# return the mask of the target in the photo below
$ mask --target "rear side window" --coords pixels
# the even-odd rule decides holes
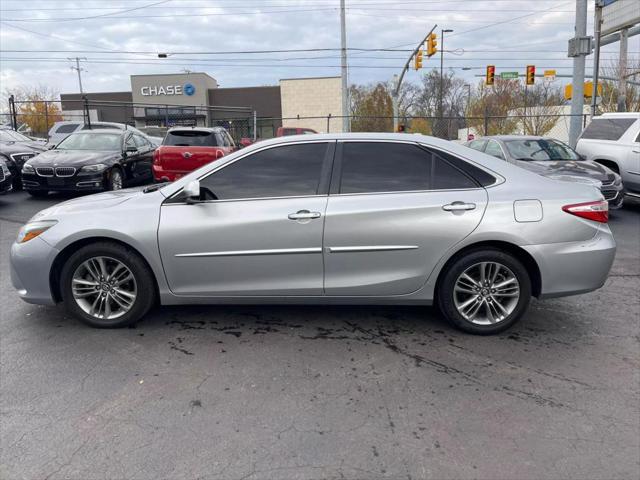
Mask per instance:
[[[202,188],[208,190],[209,196],[220,200],[296,196],[307,196],[317,194],[321,178],[321,173],[328,143],[308,143],[310,144],[289,145],[262,150],[239,160],[211,174],[200,181]]]
[[[581,138],[585,139],[606,140],[618,140],[636,120],[632,118],[596,118],[589,124],[582,134]]]
[[[60,126],[56,129],[56,133],[71,133],[75,131],[78,127],[78,124],[65,124]]]
[[[181,130],[168,132],[163,142],[163,145],[170,146],[200,146],[211,147],[222,146],[219,142],[219,140],[213,132],[203,131],[195,131],[189,130],[181,131]]]
[[[342,148],[342,155],[340,193],[367,193],[476,188],[475,182],[436,154],[414,145],[395,143],[371,142],[345,142]]]

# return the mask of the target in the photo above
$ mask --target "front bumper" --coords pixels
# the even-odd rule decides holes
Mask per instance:
[[[42,239],[38,237],[21,244],[14,243],[11,248],[10,259],[10,273],[12,285],[16,288],[21,299],[29,303],[49,305],[55,304],[50,287],[49,276],[53,263],[59,251],[51,246]]]
[[[592,291],[601,288],[605,283],[614,260],[616,249],[616,243],[608,227],[604,226],[599,228],[597,234],[590,240],[582,242],[572,242],[538,245],[522,246],[536,261],[540,269],[541,277],[541,293],[540,298],[549,298],[573,295]]]
[[[60,177],[56,176],[46,177],[35,174],[22,174],[22,182],[25,190],[56,191],[97,191],[105,189],[105,174],[102,172],[89,174],[81,174],[77,173],[69,177]]]
[[[12,190],[12,175],[7,175],[3,178],[5,179],[0,180],[0,195],[8,192]]]
[[[625,192],[623,186],[619,185],[620,186],[608,186],[601,189],[601,192],[609,204],[609,209],[613,210],[621,208],[623,205]]]

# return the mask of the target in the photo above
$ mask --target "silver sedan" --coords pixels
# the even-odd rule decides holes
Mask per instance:
[[[418,135],[394,134],[339,134],[290,137],[261,142],[211,163],[171,184],[99,194],[65,202],[37,213],[20,231],[11,251],[11,278],[21,298],[27,302],[51,305],[61,301],[72,314],[93,327],[120,327],[140,320],[153,305],[242,303],[389,304],[436,305],[452,324],[470,333],[489,334],[505,330],[525,314],[532,296],[543,299],[592,291],[604,285],[615,254],[615,242],[607,225],[608,205],[597,187],[552,180],[451,142]]]

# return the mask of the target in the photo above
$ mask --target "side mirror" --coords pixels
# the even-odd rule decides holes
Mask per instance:
[[[193,180],[186,185],[183,189],[184,194],[186,203],[191,204],[200,202],[200,182],[197,180]]]
[[[138,151],[137,147],[133,146],[127,146],[125,150],[125,153],[130,154],[138,153]]]

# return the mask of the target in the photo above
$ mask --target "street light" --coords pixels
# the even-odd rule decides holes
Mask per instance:
[[[444,110],[443,112],[443,63],[444,41],[444,34],[453,32],[453,29],[442,29],[441,32],[440,55],[440,80],[439,97],[440,117],[443,121]]]

